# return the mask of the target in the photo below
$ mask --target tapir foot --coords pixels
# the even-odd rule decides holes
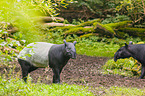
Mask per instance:
[[[140,76],[139,79],[143,79],[143,76]]]
[[[57,84],[62,85],[62,83],[58,82],[57,83],[53,83],[53,84]]]
[[[53,83],[58,84],[60,84],[60,81],[53,81]]]

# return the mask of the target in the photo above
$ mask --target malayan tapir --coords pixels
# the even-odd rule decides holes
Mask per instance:
[[[72,42],[74,43],[67,42],[64,39],[64,44],[54,44],[43,42],[37,42],[28,44],[27,47],[26,47],[19,53],[18,57],[18,61],[21,67],[22,71],[22,78],[26,83],[28,73],[29,73],[37,69],[38,68],[43,68],[49,66],[53,71],[53,83],[60,83],[60,74],[63,68],[67,63],[70,58],[75,59],[76,57],[76,51],[75,47],[76,41]]]
[[[125,46],[124,46],[119,49],[118,50],[115,54],[114,56],[114,60],[116,63],[117,59],[123,58],[127,58],[132,57],[137,60],[142,64],[141,76],[138,78],[142,79],[144,77],[145,73],[145,44],[132,44],[132,41],[130,41],[128,45],[125,43]]]

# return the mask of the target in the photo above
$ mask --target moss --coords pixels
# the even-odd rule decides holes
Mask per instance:
[[[79,24],[81,25],[77,25],[78,27],[81,26],[81,27],[88,26],[92,26],[93,24],[93,23],[97,22],[101,22],[101,20],[99,19],[95,19],[93,20],[87,21],[83,23]]]
[[[87,34],[81,35],[80,38],[84,38],[96,35],[97,34],[89,33]]]
[[[99,33],[106,35],[114,36],[116,34],[114,30],[110,27],[106,25],[101,24],[101,23],[96,22],[92,25],[94,25],[94,29]]]
[[[93,25],[94,22],[100,22],[101,20],[100,19],[94,19],[94,20],[88,21],[80,24],[80,25],[76,25],[76,26],[63,26],[63,27],[54,27],[54,28],[49,29],[49,32],[54,32],[54,31],[57,31],[61,29],[62,31],[66,31],[65,33],[71,33],[72,32],[73,33],[72,31],[77,32],[77,29],[79,31],[79,30],[84,32],[84,31],[86,32],[86,31],[89,31],[90,32],[89,29],[83,28],[84,26],[90,26]],[[71,30],[73,30],[71,31]],[[91,29],[92,30],[92,29]],[[68,30],[68,31],[67,31]]]
[[[137,32],[142,33],[144,34],[145,30],[145,28],[132,28],[126,27],[128,28],[120,28],[119,30],[131,32],[136,32],[139,33]]]
[[[139,42],[136,44],[145,44],[144,42]]]
[[[145,33],[144,35],[145,29],[143,28],[132,28],[126,27],[128,28],[119,28],[118,31],[126,33],[130,35],[131,36],[135,37],[139,37],[144,40],[145,38]]]
[[[128,24],[132,22],[130,21],[124,21],[122,22],[113,23],[105,24],[105,25],[110,27],[113,28],[123,27],[128,25]]]
[[[106,29],[110,32],[114,34],[115,34],[115,31],[110,27],[106,25],[101,26],[104,27]]]
[[[53,32],[59,30],[59,29],[64,30],[62,31],[68,30],[75,27],[76,26],[66,26],[62,27],[56,27],[49,30],[49,32]]]
[[[79,34],[92,32],[96,31],[92,28],[88,28],[80,27],[75,27],[77,28],[73,28],[68,30],[63,33],[66,34],[72,34],[79,33],[77,34],[81,33]]]
[[[116,31],[116,36],[120,38],[124,38],[124,36],[126,33],[118,31]]]

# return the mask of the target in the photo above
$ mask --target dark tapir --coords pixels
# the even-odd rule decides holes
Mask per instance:
[[[114,56],[114,60],[116,63],[117,59],[123,58],[127,58],[132,57],[137,60],[142,64],[141,76],[138,78],[142,79],[144,77],[145,73],[145,44],[132,44],[131,40],[129,43],[129,44],[128,46],[125,42],[125,46],[121,47],[115,54]]]
[[[53,73],[53,83],[60,83],[60,74],[63,68],[67,63],[70,58],[76,59],[76,51],[75,47],[76,41],[75,41],[72,43],[66,42],[64,39],[64,44],[59,44],[61,45],[48,43],[42,42],[38,42],[32,43],[30,44],[21,51],[18,56],[18,61],[21,67],[22,71],[22,77],[25,82],[26,82],[28,73],[37,69],[38,68],[43,68],[48,66],[48,64],[51,69],[52,67]]]

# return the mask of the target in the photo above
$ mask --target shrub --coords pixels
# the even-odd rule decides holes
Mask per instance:
[[[116,17],[112,17],[106,18],[106,19],[102,21],[102,24],[115,23],[125,21],[127,21],[131,19],[129,17],[125,15],[119,15],[118,13]]]
[[[137,61],[137,60],[132,59],[134,58],[131,58],[127,59],[120,59],[116,62],[115,63],[113,59],[108,60],[105,64],[105,65],[101,67],[104,69],[104,73],[107,74],[105,73],[114,74],[118,74],[124,76],[130,76],[128,77],[133,76],[140,75],[141,71],[140,73],[140,66]]]

